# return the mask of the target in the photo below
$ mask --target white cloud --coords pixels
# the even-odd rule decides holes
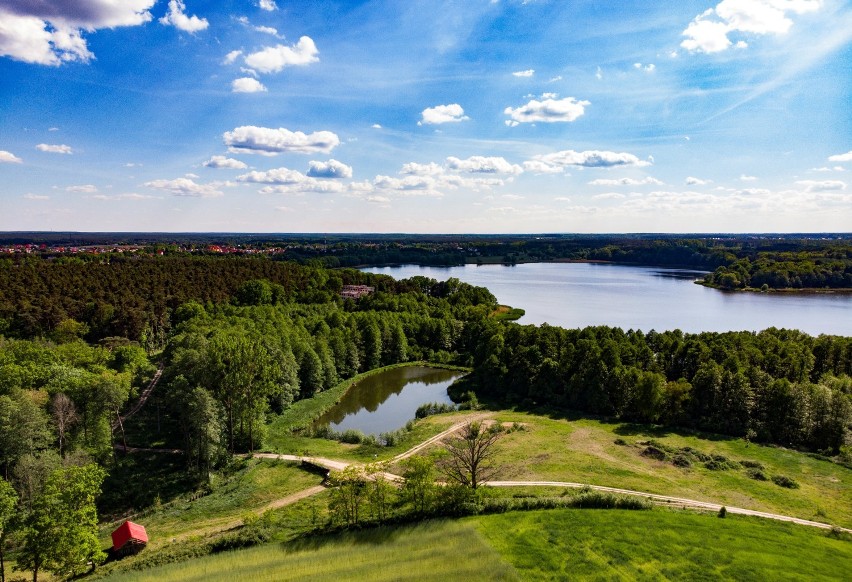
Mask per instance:
[[[400,174],[407,175],[414,175],[425,176],[429,175],[434,176],[440,175],[444,173],[444,168],[440,165],[433,162],[426,164],[422,164],[414,162],[403,164]]]
[[[337,135],[329,131],[321,131],[308,134],[298,131],[292,132],[284,128],[277,129],[252,126],[242,126],[223,134],[223,140],[231,153],[246,153],[268,155],[275,155],[281,153],[301,153],[305,154],[328,153],[339,145],[340,141]]]
[[[390,203],[390,199],[388,197],[375,195],[365,197],[367,201],[380,204],[386,204]]]
[[[268,184],[269,186],[259,191],[264,194],[279,194],[313,192],[326,193],[336,193],[345,191],[346,186],[337,182],[322,180],[307,176],[297,171],[283,167],[263,172],[253,171],[237,177],[237,181],[248,183]]]
[[[317,178],[331,178],[335,179],[346,178],[351,178],[353,174],[353,168],[336,160],[332,159],[327,162],[313,161],[309,162],[309,168],[307,176]]]
[[[144,186],[155,189],[166,191],[176,196],[185,197],[195,197],[206,198],[219,197],[224,194],[212,184],[199,184],[188,178],[184,177],[171,180],[162,179],[145,182]]]
[[[691,177],[687,177],[685,181],[686,185],[706,185],[712,182],[711,180],[705,180],[690,176]]]
[[[0,150],[0,163],[22,163],[22,159],[16,156],[10,152],[4,150]]]
[[[406,194],[419,194],[439,197],[444,195],[436,189],[438,185],[436,179],[430,176],[417,176],[411,175],[400,178],[394,178],[389,176],[377,175],[372,184],[378,189],[396,191]]]
[[[538,174],[549,174],[564,173],[564,167],[556,166],[537,160],[529,160],[522,163],[525,171]]]
[[[37,145],[36,147],[39,151],[51,153],[65,154],[69,155],[73,153],[71,147],[67,145],[61,144],[54,145],[50,144],[46,144],[42,143]]]
[[[243,54],[243,50],[233,50],[226,55],[223,60],[223,64],[231,64],[235,62],[237,58]]]
[[[319,61],[317,48],[314,42],[310,37],[302,36],[295,45],[288,46],[279,44],[274,47],[266,47],[260,51],[245,56],[245,63],[251,67],[263,73],[278,72],[289,66],[305,66]]]
[[[598,80],[602,80],[603,78],[603,74],[602,70],[600,66],[598,66],[596,70],[595,76]]]
[[[695,18],[682,33],[686,38],[680,45],[691,52],[715,53],[728,49],[732,44],[729,34],[748,33],[755,35],[784,35],[792,27],[793,21],[788,17],[788,13],[801,14],[818,10],[823,4],[822,0],[723,0],[716,7],[707,10]],[[747,43],[740,39],[734,46],[738,48],[747,48]]]
[[[828,158],[828,161],[835,162],[852,162],[852,151],[842,154],[833,155]]]
[[[194,33],[208,28],[209,24],[206,19],[195,16],[187,16],[185,13],[185,3],[181,0],[170,0],[168,4],[169,9],[166,15],[159,19],[159,22],[164,25],[172,25],[185,32]]]
[[[526,78],[531,77],[534,75],[535,71],[534,69],[527,69],[529,70],[516,71],[512,73],[513,76],[518,77]]]
[[[597,179],[589,182],[589,185],[602,186],[617,186],[622,185],[627,186],[650,185],[663,185],[663,182],[653,177],[647,177],[640,179],[627,178],[615,179]]]
[[[812,180],[805,180],[801,181],[797,181],[796,184],[803,187],[806,192],[820,192],[845,190],[847,185],[845,182],[837,180],[814,181]]]
[[[232,92],[237,93],[247,93],[266,92],[267,88],[257,80],[251,77],[242,77],[232,81]]]
[[[275,0],[259,0],[258,5],[260,9],[267,11],[272,11],[277,10],[277,6]]]
[[[756,181],[758,177],[742,174],[739,178],[740,181]]]
[[[40,201],[49,200],[49,196],[43,195],[38,195],[30,193],[26,193],[21,197],[28,200]]]
[[[202,164],[206,167],[218,169],[246,169],[248,166],[242,161],[220,155],[215,155]]]
[[[590,105],[590,101],[579,101],[572,97],[568,97],[560,100],[548,99],[541,101],[533,99],[523,106],[516,108],[507,107],[503,112],[512,118],[508,123],[515,125],[520,123],[541,122],[572,122],[584,114],[586,106]]]
[[[465,116],[463,108],[458,104],[449,104],[447,105],[440,105],[422,110],[422,118],[418,125],[429,124],[439,124],[464,121],[470,118]]]
[[[604,193],[595,195],[591,198],[598,200],[608,200],[610,199],[615,200],[624,199],[625,195],[620,193],[612,192]]]
[[[633,66],[635,69],[650,73],[656,69],[656,66],[652,63],[645,65],[639,62],[635,62]]]
[[[650,162],[641,160],[632,154],[593,150],[580,152],[572,150],[566,150],[558,152],[537,156],[533,159],[553,166],[573,166],[595,168],[603,168],[629,166],[642,167],[650,165]]]
[[[98,190],[96,186],[89,184],[84,185],[70,186],[65,188],[66,191],[76,193],[96,193]]]
[[[267,34],[274,36],[278,36],[278,30],[272,27],[262,26],[253,26],[254,30]]]
[[[371,128],[376,129],[382,129],[382,125],[377,123],[375,123],[371,125]]]
[[[501,174],[510,174],[515,175],[523,173],[523,168],[518,165],[509,163],[508,161],[501,157],[472,156],[464,160],[454,157],[447,157],[446,162],[448,168],[455,171],[474,173]]]
[[[54,1],[4,1],[0,7],[0,56],[6,56],[28,63],[57,66],[65,62],[79,61],[88,62],[94,57],[82,36],[83,31],[93,32],[99,29],[139,25],[152,20],[149,10],[156,0],[92,0],[81,2],[68,0]]]

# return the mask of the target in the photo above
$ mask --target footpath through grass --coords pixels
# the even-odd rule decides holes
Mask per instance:
[[[525,429],[509,433],[500,440],[498,463],[502,468],[499,480],[538,480],[578,482],[688,498],[803,518],[852,528],[852,470],[836,464],[787,449],[757,445],[743,440],[715,435],[698,435],[650,426],[603,422],[598,420],[554,418],[526,413],[502,411],[494,415],[500,423],[520,423]],[[673,450],[688,447],[706,455],[721,455],[730,461],[759,463],[767,480],[762,481],[752,478],[747,467],[735,464],[731,468],[711,470],[702,462],[693,461],[689,467],[677,467],[671,459],[661,460],[643,454],[649,440]],[[796,490],[778,486],[770,478],[776,474],[792,478],[799,486]]]
[[[661,509],[640,512],[586,509],[569,509],[509,513],[453,520],[437,520],[410,526],[392,526],[305,539],[221,554],[110,578],[130,582],[182,580],[187,581],[252,580],[256,582],[287,580],[371,580],[562,580],[566,579],[725,580],[844,579],[852,562],[852,541],[832,538],[821,530],[760,519],[730,516],[722,520],[714,515]]]

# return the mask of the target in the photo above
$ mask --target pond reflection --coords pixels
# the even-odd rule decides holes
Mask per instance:
[[[341,401],[317,420],[315,426],[328,426],[335,431],[354,429],[374,435],[395,430],[404,426],[407,421],[413,419],[417,408],[424,403],[433,402],[452,403],[447,394],[447,388],[458,378],[465,374],[461,372],[421,366],[411,366],[391,369],[371,376],[360,381],[347,392]]]

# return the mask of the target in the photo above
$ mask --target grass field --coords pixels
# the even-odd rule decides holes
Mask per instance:
[[[712,515],[660,509],[640,512],[609,510],[558,510],[522,512],[467,518],[456,521],[433,521],[411,526],[390,526],[226,553],[177,564],[109,578],[129,582],[180,580],[218,581],[248,579],[258,582],[277,580],[492,580],[637,579],[657,580],[844,579],[852,562],[852,541],[833,539],[820,530],[751,518],[718,518]]]
[[[789,515],[852,528],[852,471],[839,465],[787,449],[750,444],[741,439],[724,438],[717,435],[702,435],[708,438],[641,425],[610,423],[587,419],[568,420],[517,412],[497,412],[494,416],[499,422],[521,422],[526,429],[507,434],[499,443],[500,452],[498,460],[503,469],[499,478],[506,480],[542,480],[580,482],[676,496]],[[707,454],[720,454],[737,461],[748,460],[761,462],[767,475],[786,475],[800,484],[798,489],[782,488],[770,481],[759,481],[749,478],[745,470],[710,470],[698,463],[687,469],[642,456],[643,446],[635,443],[652,439],[674,448],[689,446]],[[623,440],[627,445],[614,444],[617,439]]]

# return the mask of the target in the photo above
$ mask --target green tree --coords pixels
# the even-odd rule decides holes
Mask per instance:
[[[434,477],[435,469],[434,462],[428,457],[412,456],[404,462],[405,470],[403,474],[405,481],[401,490],[401,494],[404,501],[411,504],[413,511],[420,514],[429,513],[433,507],[437,488]]]
[[[18,568],[33,571],[33,582],[37,582],[39,571],[46,570],[58,576],[73,577],[102,562],[106,557],[100,546],[98,537],[96,499],[106,474],[102,468],[94,464],[83,466],[69,467],[57,470],[50,475],[41,494],[36,498],[31,511],[23,521],[22,530],[23,545],[18,555]]]
[[[5,568],[3,548],[5,544],[6,537],[10,529],[11,522],[16,513],[18,497],[13,487],[5,480],[0,477],[0,582],[5,582]]]

